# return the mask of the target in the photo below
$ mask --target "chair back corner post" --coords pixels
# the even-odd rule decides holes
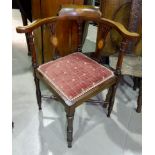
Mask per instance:
[[[123,39],[120,46],[118,58],[116,66],[116,70],[115,73],[118,77],[119,79],[121,76],[121,70],[123,62],[123,60],[125,53],[127,49],[128,43],[128,39],[127,38],[123,38]]]
[[[96,59],[100,61],[102,51],[104,48],[106,43],[105,39],[106,41],[106,38],[112,27],[106,23],[102,23],[101,20],[98,24],[97,36],[96,41],[95,53],[93,55]]]
[[[33,31],[29,32],[28,33],[28,41],[32,55],[32,62],[33,72],[34,80],[36,87],[36,94],[38,106],[39,110],[40,110],[42,109],[41,104],[41,96],[42,98],[41,93],[39,79],[37,76],[37,72],[36,71],[38,67],[36,52],[34,42],[34,36],[32,32]]]
[[[30,50],[32,54],[32,66],[34,70],[38,68],[37,58],[36,53],[34,42],[34,34],[33,36],[32,32],[28,32],[27,35],[28,33],[28,42],[30,49]]]

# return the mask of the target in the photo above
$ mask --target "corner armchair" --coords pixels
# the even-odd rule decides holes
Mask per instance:
[[[101,12],[91,7],[85,9],[84,7],[78,8],[62,8],[60,11],[59,16],[46,18],[42,19],[38,19],[31,24],[27,26],[19,27],[16,29],[18,33],[27,33],[28,35],[30,48],[32,55],[32,62],[34,78],[35,83],[36,87],[36,94],[38,106],[40,111],[42,109],[41,105],[41,101],[42,97],[39,83],[39,79],[43,81],[47,84],[54,95],[53,99],[56,97],[64,106],[66,112],[67,122],[67,139],[68,147],[72,147],[73,133],[73,122],[75,110],[76,108],[87,101],[91,101],[90,98],[96,95],[105,89],[112,88],[111,99],[109,102],[108,117],[112,109],[111,110],[111,105],[113,105],[116,90],[119,80],[121,73],[121,68],[126,47],[129,40],[133,40],[138,38],[140,34],[130,32],[126,30],[122,24],[101,17]],[[122,41],[117,63],[115,71],[111,69],[99,63],[100,59],[100,53],[105,44],[105,40],[107,35],[111,29],[114,29],[120,33],[123,39]],[[78,44],[77,48],[73,51],[70,51],[64,55],[59,49],[59,39],[57,36],[57,26],[59,21],[66,21],[75,22],[78,26],[78,37],[75,39]],[[33,34],[34,30],[42,26],[49,30],[50,37],[49,38],[53,47],[53,51],[55,55],[52,60],[44,64],[38,65],[37,60],[37,50],[35,49],[34,40],[35,38]],[[96,50],[92,56],[91,54],[91,58],[82,53],[82,24],[89,21],[94,22],[102,28],[102,39],[98,40],[98,36],[96,43]]]

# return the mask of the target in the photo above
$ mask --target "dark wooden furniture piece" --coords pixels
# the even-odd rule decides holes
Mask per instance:
[[[22,20],[24,26],[28,25],[28,19],[31,23],[32,22],[32,18],[31,7],[31,0],[12,0],[12,8],[15,9],[19,9],[21,14]],[[27,34],[25,34],[26,38],[27,46],[28,50],[28,54],[30,57],[31,53],[30,52],[30,48],[28,44],[28,38]]]
[[[32,22],[32,18],[31,5],[31,0],[12,0],[12,9],[19,9],[22,15],[25,15],[23,16],[27,19],[31,22]]]
[[[142,77],[137,79],[139,80],[139,81],[138,85],[139,83],[138,89],[139,87],[139,92],[137,100],[137,105],[136,112],[140,113],[142,109]]]
[[[142,22],[141,24],[142,18],[142,1],[140,0],[112,0],[110,1],[106,0],[102,0],[100,8],[102,13],[102,17],[114,20],[115,21],[122,23],[128,30],[133,32],[137,32],[142,35]],[[122,75],[128,75],[132,77],[133,77],[134,86],[133,87],[134,91],[138,86],[139,90],[139,93],[137,103],[137,107],[136,111],[141,113],[142,97],[141,93],[142,91],[142,87],[141,83],[142,77],[142,63],[141,59],[142,53],[142,41],[141,36],[138,42],[131,41],[128,43],[128,47],[126,49],[123,66]],[[114,68],[117,61],[116,53],[120,47],[121,36],[116,32],[115,31],[111,31],[111,32],[107,38],[106,43],[107,41],[107,44],[102,53],[107,53],[105,52],[109,51],[115,55],[110,57],[110,65]],[[105,101],[104,107],[107,107],[107,103]]]
[[[56,98],[64,105],[66,113],[67,119],[67,137],[68,147],[72,147],[73,121],[74,117],[75,109],[86,101],[94,101],[90,99],[90,98],[96,95],[100,92],[107,88],[111,88],[111,97],[109,102],[108,117],[111,112],[111,104],[113,106],[116,89],[119,81],[121,68],[124,54],[127,44],[127,40],[134,40],[138,38],[139,34],[130,32],[126,30],[122,24],[101,17],[101,13],[97,10],[92,7],[84,8],[77,8],[73,7],[68,9],[62,8],[58,16],[51,17],[37,20],[28,26],[22,27],[17,27],[17,33],[28,33],[29,39],[29,43],[32,54],[32,62],[34,74],[34,79],[36,87],[36,91],[37,101],[40,111],[41,109],[41,97],[42,99],[41,91],[39,85],[39,80],[43,80],[49,87],[53,93]],[[100,56],[100,51],[104,48],[105,40],[107,35],[112,28],[119,32],[123,39],[121,45],[120,49],[117,63],[116,70],[112,70],[109,68],[99,64]],[[72,51],[65,51],[65,56],[59,49],[59,44],[63,41],[58,39],[56,30],[57,22],[63,21],[76,22],[78,29],[78,44],[75,51],[71,52]],[[55,56],[53,60],[38,66],[37,55],[34,43],[34,32],[37,28],[42,26],[49,30],[49,39],[51,43],[55,48],[54,52]],[[82,53],[82,23],[88,21],[92,21],[97,23],[102,29],[102,39],[97,38],[96,45],[96,52],[92,54],[92,58],[88,57]],[[71,29],[68,27],[69,31]],[[74,33],[74,31],[71,32]]]
[[[12,130],[14,127],[14,122],[12,122]]]

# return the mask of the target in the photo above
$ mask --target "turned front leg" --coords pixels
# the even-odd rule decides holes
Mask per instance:
[[[109,104],[112,91],[112,87],[110,87],[107,93],[106,98],[103,105],[104,108],[107,108],[108,104]]]
[[[110,100],[109,104],[107,117],[110,117],[110,115],[112,111],[114,103],[115,97],[117,86],[117,84],[116,84],[112,86],[112,90],[110,98]]]
[[[36,87],[36,94],[38,106],[39,110],[43,109],[41,107],[41,93],[40,88],[39,79],[36,77],[34,77],[34,79]],[[35,76],[36,76],[36,75],[35,74]]]
[[[67,137],[68,147],[71,148],[72,147],[73,133],[73,122],[75,110],[74,108],[67,107],[69,108],[66,108],[66,112],[67,122]]]

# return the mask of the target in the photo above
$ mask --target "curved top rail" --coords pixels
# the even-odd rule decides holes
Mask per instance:
[[[71,13],[70,10],[68,15],[68,12],[64,15],[61,16],[62,11],[60,14],[60,16],[50,17],[42,19],[39,19],[35,21],[31,24],[27,26],[21,26],[16,28],[16,31],[19,33],[27,33],[32,31],[38,27],[44,24],[46,24],[57,21],[58,20],[86,20],[94,21],[100,24],[104,24],[110,26],[108,27],[116,29],[123,37],[125,37],[131,39],[135,39],[139,37],[139,34],[137,33],[131,32],[126,29],[122,24],[105,18],[99,18],[101,17],[95,18],[97,17],[91,14],[87,15],[86,10],[86,12],[78,13],[76,11],[74,15],[72,11]]]

